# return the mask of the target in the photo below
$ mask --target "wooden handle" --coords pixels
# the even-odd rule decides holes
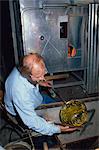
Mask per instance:
[[[61,74],[59,75],[60,74],[56,75],[45,76],[45,78],[47,81],[50,80],[61,79],[70,77],[69,76],[69,74]]]

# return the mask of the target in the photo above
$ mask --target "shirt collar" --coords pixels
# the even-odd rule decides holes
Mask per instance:
[[[24,83],[30,87],[35,88],[37,83],[38,82],[33,82],[29,77],[25,76],[23,76],[20,72],[18,68],[16,68],[16,69],[19,74],[19,76]]]

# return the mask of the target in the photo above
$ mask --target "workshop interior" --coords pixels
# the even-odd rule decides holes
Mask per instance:
[[[0,150],[17,150],[15,149],[24,150],[95,150],[99,150],[99,1],[97,0],[4,0],[6,1],[0,0],[1,14],[1,34],[0,79],[0,146]],[[40,106],[36,110],[37,114],[44,116],[47,115],[54,120],[56,124],[61,124],[65,125],[67,123],[71,126],[78,126],[79,128],[77,131],[69,133],[61,133],[57,135],[49,136],[35,134],[31,138],[30,131],[24,130],[16,123],[11,122],[10,118],[7,116],[6,111],[3,105],[3,98],[5,89],[4,84],[7,77],[15,65],[18,65],[20,58],[27,54],[32,52],[40,54],[44,59],[46,65],[47,71],[46,79],[52,83],[52,88],[41,88],[41,90],[45,91],[47,94],[55,99],[55,103],[48,104]],[[78,121],[71,117],[71,113],[73,116],[75,111],[79,112],[78,117]],[[23,139],[23,134],[25,136]]]

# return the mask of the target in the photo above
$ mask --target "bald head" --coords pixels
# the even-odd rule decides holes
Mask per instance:
[[[45,63],[44,62],[43,58],[38,54],[36,53],[31,53],[29,54],[25,56],[24,55],[23,62],[23,66],[26,66],[31,69],[32,68],[34,64],[39,64],[41,62]]]
[[[21,68],[22,68],[21,71],[21,72],[24,76],[24,73],[26,75],[30,75],[33,81],[34,79],[36,81],[38,77],[38,79],[42,78],[43,80],[45,73],[45,66],[43,58],[38,54],[36,53],[32,53],[30,54],[29,54],[25,56],[24,56],[22,64],[23,64]]]

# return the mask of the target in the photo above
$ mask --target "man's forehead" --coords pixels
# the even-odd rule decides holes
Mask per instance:
[[[32,68],[36,70],[46,69],[45,68],[45,64],[43,62],[39,62],[39,63],[34,62],[33,65],[33,67]]]

